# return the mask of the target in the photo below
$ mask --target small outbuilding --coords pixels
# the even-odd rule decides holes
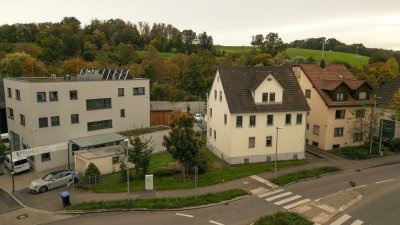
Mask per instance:
[[[153,101],[151,102],[150,103],[150,118],[151,118],[150,122],[151,126],[163,125],[168,126],[170,122],[170,118],[171,114],[173,111],[173,109],[170,102],[168,101]]]
[[[75,170],[83,174],[84,174],[86,170],[90,163],[95,164],[100,171],[101,175],[114,173],[121,170],[120,165],[120,154],[119,154],[122,150],[122,146],[108,146],[110,147],[105,147],[89,150],[83,150],[74,152],[75,162]]]

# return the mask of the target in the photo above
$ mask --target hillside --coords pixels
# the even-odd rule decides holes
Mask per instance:
[[[349,64],[353,67],[361,67],[368,64],[369,57],[364,56],[360,56],[357,58],[355,54],[329,51],[324,52],[325,59],[329,62],[336,61],[340,61],[345,62]],[[286,51],[289,57],[293,58],[294,57],[303,57],[305,60],[311,56],[318,61],[321,59],[321,50],[300,49],[292,48],[288,48]],[[249,51],[254,47],[248,46],[216,46],[216,48],[222,51],[233,53],[236,53],[244,51]]]

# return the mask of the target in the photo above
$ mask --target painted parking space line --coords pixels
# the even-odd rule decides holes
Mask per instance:
[[[271,201],[284,197],[292,194],[292,192],[285,192],[285,193],[273,196],[274,197],[270,197],[264,200],[268,201]]]
[[[289,209],[296,207],[311,201],[310,199],[305,199],[301,200],[297,202],[295,202],[289,205],[284,206],[283,208],[288,210]]]
[[[193,215],[178,213],[176,213],[177,216],[188,217],[189,218],[193,218],[194,216]]]
[[[224,225],[224,224],[211,220],[208,221],[211,223],[217,225]]]
[[[288,202],[301,198],[303,196],[297,195],[290,197],[274,203],[276,205],[281,205]]]
[[[362,225],[364,222],[358,219],[351,224],[352,225]]]
[[[351,216],[347,214],[345,214],[332,223],[330,224],[333,225],[340,225],[344,223],[351,218]]]
[[[276,189],[278,190],[271,191],[264,194],[259,195],[258,197],[262,198],[278,193],[284,191],[284,189]]]
[[[389,179],[387,180],[386,180],[375,182],[375,184],[379,184],[392,181],[395,179]]]

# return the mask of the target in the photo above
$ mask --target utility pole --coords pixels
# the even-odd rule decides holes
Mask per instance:
[[[278,136],[279,132],[278,134],[279,129],[284,129],[281,127],[276,127],[276,143],[275,158],[275,163],[274,178],[278,177],[277,176],[277,160],[278,144]]]
[[[325,40],[324,38],[322,45],[322,59],[324,59],[324,55],[325,45]]]
[[[372,155],[372,150],[373,134],[372,132],[373,128],[373,124],[374,110],[376,106],[376,95],[374,95],[374,105],[372,107],[371,113],[370,124],[369,137],[370,145],[369,154]]]

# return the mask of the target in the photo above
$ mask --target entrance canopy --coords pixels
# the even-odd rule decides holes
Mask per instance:
[[[115,133],[104,133],[106,134],[101,134],[90,136],[71,139],[70,142],[78,147],[78,149],[86,149],[99,147],[111,145],[116,145],[114,144],[124,140],[127,139],[125,136]]]

